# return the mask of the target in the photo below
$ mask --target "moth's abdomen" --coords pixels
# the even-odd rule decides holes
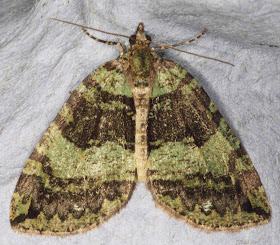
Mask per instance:
[[[135,160],[137,168],[138,181],[146,181],[147,166],[148,152],[147,131],[148,123],[148,118],[150,101],[151,87],[145,87],[143,88],[134,88],[133,91],[134,100],[136,112],[135,129]]]

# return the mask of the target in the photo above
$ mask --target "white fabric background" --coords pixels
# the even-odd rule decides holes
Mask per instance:
[[[279,244],[280,222],[280,190],[280,67],[279,55],[280,39],[280,2],[276,0],[243,0],[197,0],[143,1],[105,0],[101,1],[85,0],[42,0],[37,2],[28,0],[20,1],[1,0],[0,23],[0,160],[0,244],[156,244]],[[48,17],[59,18],[126,35],[132,35],[140,21],[144,22],[146,31],[156,42],[175,43],[193,38],[202,31],[205,26],[209,29],[206,36],[184,48],[189,51],[225,60],[234,63],[234,67],[217,62],[177,52],[173,50],[160,52],[161,56],[175,61],[195,76],[200,83],[206,90],[243,144],[250,156],[266,190],[272,210],[272,219],[269,224],[235,233],[208,233],[194,228],[169,216],[155,206],[151,196],[143,184],[139,184],[126,208],[99,228],[84,234],[62,238],[58,237],[33,236],[15,233],[11,230],[9,222],[9,210],[10,200],[18,178],[32,150],[69,96],[68,91],[73,90],[90,72],[109,60],[115,59],[119,54],[118,48],[98,43],[89,38],[77,27],[47,20]],[[99,38],[118,40],[127,45],[129,41],[122,38],[113,38],[100,34],[96,34]]]

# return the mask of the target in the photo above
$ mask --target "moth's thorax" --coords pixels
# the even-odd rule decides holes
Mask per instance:
[[[150,76],[153,71],[152,70],[153,58],[149,49],[143,48],[139,48],[141,49],[134,49],[132,52],[131,61],[131,67],[135,77],[135,86],[141,85],[148,86]]]
[[[151,86],[155,79],[155,59],[154,54],[149,47],[150,42],[151,40],[150,36],[146,35],[144,31],[144,27],[143,23],[139,23],[135,34],[131,36],[130,41],[131,46],[128,51],[125,55],[128,62],[127,65],[124,65],[125,69],[126,77],[132,87],[146,87]]]

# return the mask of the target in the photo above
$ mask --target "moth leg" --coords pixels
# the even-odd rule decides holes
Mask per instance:
[[[96,41],[107,44],[108,45],[116,45],[120,48],[121,56],[124,52],[124,50],[121,44],[121,43],[113,41],[107,41],[100,39],[97,38],[91,35],[86,29],[82,27],[81,29],[85,32],[86,36],[87,34],[88,36]]]
[[[158,48],[154,48],[154,50],[162,49],[166,49],[175,47],[189,44],[190,43],[199,39],[200,38],[206,33],[207,29],[205,28],[201,34],[194,38],[188,41],[183,42],[171,45],[165,45]]]
[[[120,44],[122,43],[117,43],[117,47],[118,46],[120,50],[121,56],[123,55],[125,51],[122,45]]]

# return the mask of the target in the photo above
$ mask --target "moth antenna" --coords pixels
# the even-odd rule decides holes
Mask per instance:
[[[155,44],[162,47],[160,48],[151,48],[152,50],[163,49],[173,49],[182,52],[186,53],[200,57],[217,61],[234,66],[233,64],[228,62],[224,61],[214,58],[201,55],[193,53],[175,48],[171,45],[165,45],[167,44],[151,41],[147,41],[145,42]],[[71,22],[58,19],[54,18],[49,18],[47,19],[54,20],[65,23],[70,24],[84,28],[83,31],[87,31],[84,29],[88,29],[103,33],[111,35],[116,36],[124,37],[130,39],[135,39],[125,35],[121,34],[114,33],[108,32],[94,28],[78,24]],[[188,42],[191,42],[198,39],[200,37],[207,31],[205,30],[204,29],[203,34],[201,34],[197,37],[187,42],[184,42],[184,43],[188,44]],[[121,53],[122,55],[124,51],[122,45],[117,43],[117,44],[121,51]],[[105,42],[107,41],[102,40],[99,41],[107,43]],[[174,44],[177,46],[181,45],[180,43],[178,44]],[[87,32],[84,32],[88,35],[91,35]],[[92,36],[92,38],[96,40],[96,38]],[[114,44],[108,44],[111,45],[116,45]],[[116,42],[111,42],[114,43]]]
[[[114,33],[108,32],[94,28],[78,24],[71,22],[58,19],[54,18],[47,18],[50,20],[54,20],[65,23],[70,24],[81,27],[81,28],[94,30],[95,31],[107,34],[115,36],[119,36],[131,39],[131,37],[125,35]]]
[[[179,49],[172,47],[170,48],[178,51],[181,52],[182,52],[196,56],[204,58],[213,60],[223,63],[233,66],[235,66],[234,64],[218,59],[206,56],[201,55],[194,53]]]
[[[171,45],[169,45],[162,43],[150,41],[150,43],[155,44],[161,47],[155,48],[151,48],[154,50],[169,49],[173,49],[177,51],[182,52],[193,55],[204,58],[213,60],[227,64],[234,66],[234,64],[218,59],[206,56],[201,55],[194,53],[179,49],[175,48],[175,47],[189,44],[190,43],[197,40],[203,36],[206,33],[207,29],[205,28],[201,34],[194,38],[188,41],[183,42]]]
[[[163,47],[161,48],[151,48],[152,50],[169,49],[173,49],[177,51],[182,52],[196,56],[204,58],[213,60],[223,63],[233,66],[235,66],[235,65],[229,62],[228,62],[218,59],[206,56],[205,56],[198,54],[194,53],[179,49],[173,47],[173,45],[168,45],[156,42],[151,41],[150,43],[157,44],[157,45],[161,45]]]

